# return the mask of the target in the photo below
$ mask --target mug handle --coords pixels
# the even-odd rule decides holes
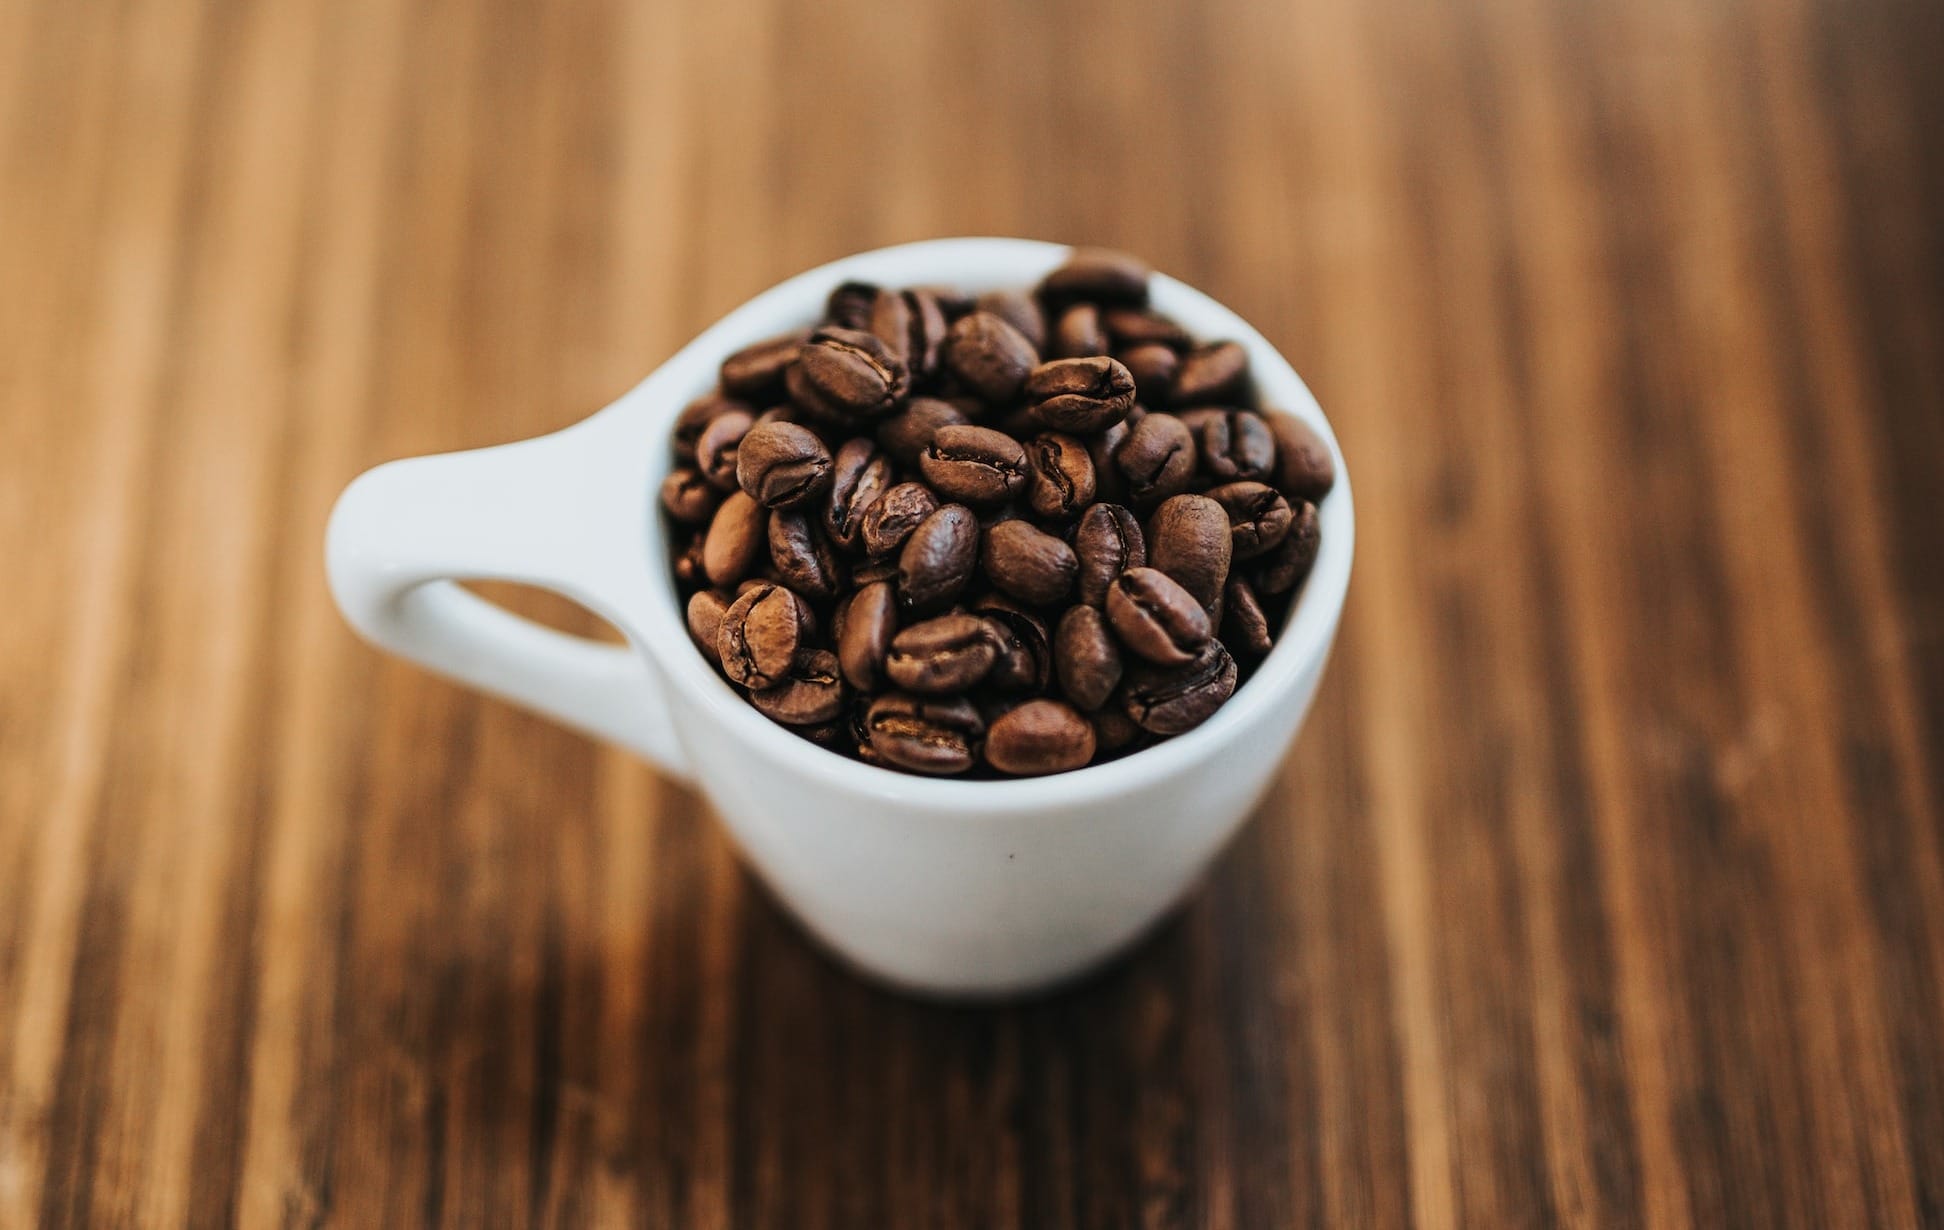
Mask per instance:
[[[628,748],[673,777],[691,778],[659,679],[634,643],[620,647],[542,627],[459,586],[460,579],[512,580],[553,590],[618,625],[631,596],[615,591],[640,565],[601,557],[594,543],[642,512],[616,498],[615,484],[594,481],[605,460],[584,431],[592,422],[551,435],[497,447],[393,461],[365,472],[340,495],[329,522],[326,551],[330,587],[346,619],[369,641],[444,675],[549,716],[565,725]]]

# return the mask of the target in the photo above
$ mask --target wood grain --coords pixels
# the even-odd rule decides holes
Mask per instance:
[[[339,0],[0,0],[0,554],[13,578],[0,628],[0,1226],[1944,1226],[1944,103],[1944,9],[1914,0],[1474,0],[950,5]],[[377,460],[535,435],[593,411],[731,306],[789,273],[854,249],[959,232],[1021,234],[1126,245],[1235,306],[1293,358],[1332,414],[1356,474],[1363,532],[1345,630],[1313,721],[1257,820],[1187,910],[1127,962],[1067,994],[996,1010],[916,1004],[858,984],[813,951],[741,869],[700,799],[620,755],[373,654],[342,628],[321,581],[322,522],[338,488]],[[589,616],[501,588],[493,596],[588,633]]]

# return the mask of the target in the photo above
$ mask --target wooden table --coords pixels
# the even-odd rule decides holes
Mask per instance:
[[[481,0],[0,0],[0,873],[0,1226],[624,1225],[710,1227],[1944,1225],[1944,88],[1944,10],[1926,0],[1497,0],[899,5],[847,0],[725,0],[705,6]],[[320,575],[321,527],[336,490],[377,460],[534,435],[599,407],[726,309],[786,274],[854,249],[954,232],[1023,234],[1123,244],[1236,306],[1298,363],[1335,419],[1356,475],[1362,527],[1346,626],[1315,716],[1268,802],[1191,907],[1128,961],[1067,995],[993,1011],[916,1004],[861,985],[816,954],[744,873],[701,800],[618,754],[375,655],[340,625]]]

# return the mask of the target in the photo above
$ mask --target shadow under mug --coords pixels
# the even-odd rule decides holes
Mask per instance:
[[[904,989],[954,997],[1031,992],[1077,976],[1129,946],[1184,895],[1264,794],[1313,701],[1336,631],[1352,565],[1354,520],[1349,474],[1322,410],[1286,360],[1237,315],[1179,281],[1154,275],[1152,303],[1198,337],[1238,340],[1246,349],[1264,403],[1298,414],[1323,436],[1337,461],[1338,483],[1319,508],[1322,548],[1275,649],[1234,697],[1199,728],[1118,761],[1034,780],[965,781],[904,775],[831,754],[771,723],[725,683],[691,644],[672,580],[657,491],[671,464],[668,438],[675,414],[714,385],[720,358],[752,342],[813,323],[836,283],[949,284],[971,291],[1031,286],[1067,256],[1067,247],[1017,239],[962,238],[914,243],[851,256],[786,281],[732,312],[613,404],[570,428],[520,443],[386,463],[357,478],[338,499],[326,537],[330,587],[347,620],[370,641],[439,672],[626,747],[706,795],[755,870],[816,938],[859,971]],[[459,586],[466,579],[512,580],[551,589],[595,611],[627,636],[626,648],[563,634],[522,619]]]

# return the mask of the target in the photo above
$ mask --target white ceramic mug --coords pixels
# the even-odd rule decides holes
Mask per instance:
[[[1274,650],[1250,680],[1201,727],[1117,762],[1033,780],[966,781],[908,776],[834,755],[770,723],[722,680],[692,645],[672,582],[657,492],[671,464],[668,437],[676,412],[714,385],[720,359],[747,344],[815,321],[830,290],[845,279],[896,286],[942,282],[971,291],[1032,285],[1066,256],[1066,247],[1024,240],[967,238],[915,243],[856,255],[790,279],[729,314],[611,406],[567,429],[524,442],[385,464],[357,478],[337,501],[328,532],[330,586],[346,618],[369,640],[440,672],[632,749],[666,773],[696,785],[721,815],[754,869],[818,939],[861,971],[907,989],[947,995],[997,995],[1037,989],[1077,975],[1128,946],[1180,899],[1264,794],[1313,700],[1335,633],[1351,569],[1354,523],[1350,482],[1334,437],[1313,397],[1281,355],[1238,316],[1186,285],[1155,275],[1152,303],[1200,337],[1241,342],[1265,403],[1299,414],[1330,443],[1338,482],[1320,508],[1321,554]],[[454,583],[487,577],[544,586],[586,605],[625,633],[627,649],[562,634],[520,619]]]

